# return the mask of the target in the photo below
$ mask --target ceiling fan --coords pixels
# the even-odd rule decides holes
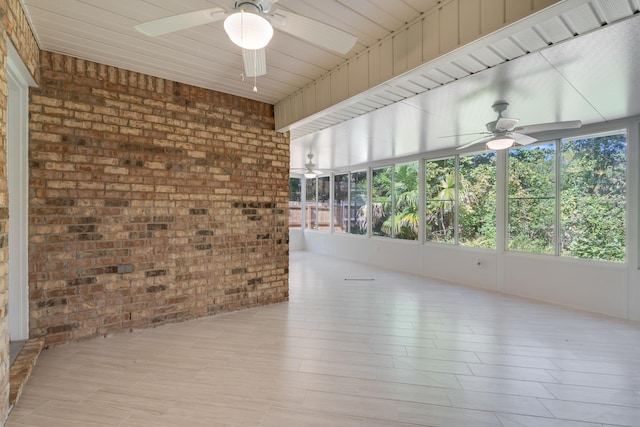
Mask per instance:
[[[497,120],[485,124],[487,131],[476,133],[476,135],[484,135],[479,138],[457,148],[458,150],[466,149],[475,145],[485,144],[488,149],[495,150],[505,149],[515,145],[524,146],[535,142],[538,140],[526,134],[530,133],[534,133],[559,130],[580,128],[582,124],[580,120],[536,124],[516,127],[520,119],[503,117],[502,113],[506,110],[509,104],[504,101],[499,101],[493,104],[492,108],[494,112],[498,113]]]
[[[167,17],[139,24],[133,28],[148,36],[157,36],[219,21],[224,19],[224,28],[232,42],[241,47],[242,51],[244,67],[244,77],[254,77],[266,74],[266,62],[264,49],[272,37],[274,28],[321,47],[343,54],[349,53],[357,40],[355,36],[319,21],[282,9],[277,9],[270,14],[272,7],[279,0],[237,0],[232,11],[226,11],[221,8],[210,8]]]
[[[289,170],[293,172],[297,171],[302,173],[306,178],[310,179],[315,177],[324,173],[331,172],[331,170],[323,170],[317,169],[317,167],[313,160],[314,155],[310,152],[307,156],[308,160],[304,168],[293,168]]]

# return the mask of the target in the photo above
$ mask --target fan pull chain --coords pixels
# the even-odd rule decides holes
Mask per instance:
[[[254,50],[254,83],[253,92],[257,92],[257,50]]]

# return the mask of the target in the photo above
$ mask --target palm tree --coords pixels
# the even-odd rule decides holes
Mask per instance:
[[[382,230],[388,235],[393,235],[398,238],[413,240],[417,239],[419,218],[418,209],[418,163],[410,163],[412,164],[399,165],[395,167],[393,183],[394,182],[395,209],[394,214],[387,217],[382,226]]]
[[[434,240],[447,240],[447,235],[453,227],[453,216],[455,204],[456,177],[453,171],[443,175],[435,187],[437,189],[437,193],[429,198],[427,208],[427,224],[433,224],[430,231],[436,235]]]

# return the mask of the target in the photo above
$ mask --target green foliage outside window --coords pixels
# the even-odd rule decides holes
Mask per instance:
[[[373,170],[372,193],[372,235],[393,237],[398,239],[417,240],[418,234],[418,162],[408,164],[391,166]]]
[[[290,197],[289,199],[290,201],[299,202],[301,201],[301,179],[299,178],[295,178],[291,177],[289,180]]]
[[[317,181],[316,177],[311,179],[306,179],[306,229],[318,229],[318,221],[317,198]]]
[[[426,240],[452,244],[456,242],[456,233],[459,245],[494,248],[496,239],[496,203],[495,180],[496,174],[495,153],[492,152],[459,157],[458,173],[456,174],[455,157],[437,160],[427,161],[426,165]]]
[[[613,134],[593,136],[513,148],[508,151],[507,190],[507,249],[515,251],[548,254],[607,261],[624,261],[626,249],[626,133],[618,132]],[[427,241],[491,248],[496,248],[496,152],[486,152],[478,154],[425,161],[425,232]],[[367,206],[367,174],[364,170],[334,176],[334,230],[354,234],[366,234],[369,217],[373,235],[417,241],[419,227],[418,162],[372,169],[371,206]],[[329,177],[306,180],[307,208],[307,228],[319,229],[320,225],[320,205],[329,205]],[[293,203],[300,198],[300,179],[290,181],[290,199]]]
[[[299,178],[290,177],[289,182],[290,197],[289,200],[289,208],[288,223],[290,228],[301,228],[301,214],[302,210],[301,204],[302,194],[301,179]]]
[[[418,240],[419,215],[418,208],[419,199],[418,186],[418,179],[419,171],[417,162],[409,164],[396,165],[394,172],[394,209],[392,217],[383,224],[383,228],[387,234],[391,234],[396,238],[410,240]]]
[[[626,242],[626,133],[617,133],[609,135],[597,136],[561,141],[558,154],[555,143],[509,150],[509,194],[508,217],[509,249],[528,252],[554,254],[578,258],[613,261],[624,261]],[[556,200],[556,182],[560,183],[559,193],[560,199]]]
[[[626,173],[626,133],[563,141],[561,149],[562,166],[561,171],[561,214],[562,236],[561,254],[572,257],[614,261],[625,261]]]
[[[454,227],[455,225],[455,204],[456,184],[455,157],[445,159],[428,161],[426,163],[426,240],[430,241],[446,243],[455,243]]]
[[[496,236],[496,174],[495,151],[468,156],[460,156],[459,161],[459,174],[460,178],[458,239],[460,245],[478,247],[495,248]]]
[[[334,177],[334,202],[333,206],[334,226],[334,232],[348,232],[350,211],[349,206],[349,173],[337,174]]]
[[[390,233],[384,232],[383,224],[391,218],[392,196],[392,180],[393,168],[390,166],[373,170],[372,181],[372,207],[371,211],[372,225],[372,234],[375,236],[390,236]]]
[[[526,147],[509,150],[508,212],[508,246],[509,250],[554,254],[555,228],[555,151],[554,144],[546,144],[532,147]]]
[[[354,234],[363,235],[367,233],[366,211],[368,186],[366,171],[350,172],[350,197],[349,206],[350,204],[349,233]]]

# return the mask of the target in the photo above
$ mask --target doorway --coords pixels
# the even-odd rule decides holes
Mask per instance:
[[[24,343],[29,337],[28,264],[28,102],[28,91],[30,86],[36,86],[34,81],[11,42],[7,40],[8,53],[7,61],[8,98],[7,103],[7,172],[9,205],[8,268],[9,289],[8,294],[8,326],[11,345],[11,363],[15,359]]]

